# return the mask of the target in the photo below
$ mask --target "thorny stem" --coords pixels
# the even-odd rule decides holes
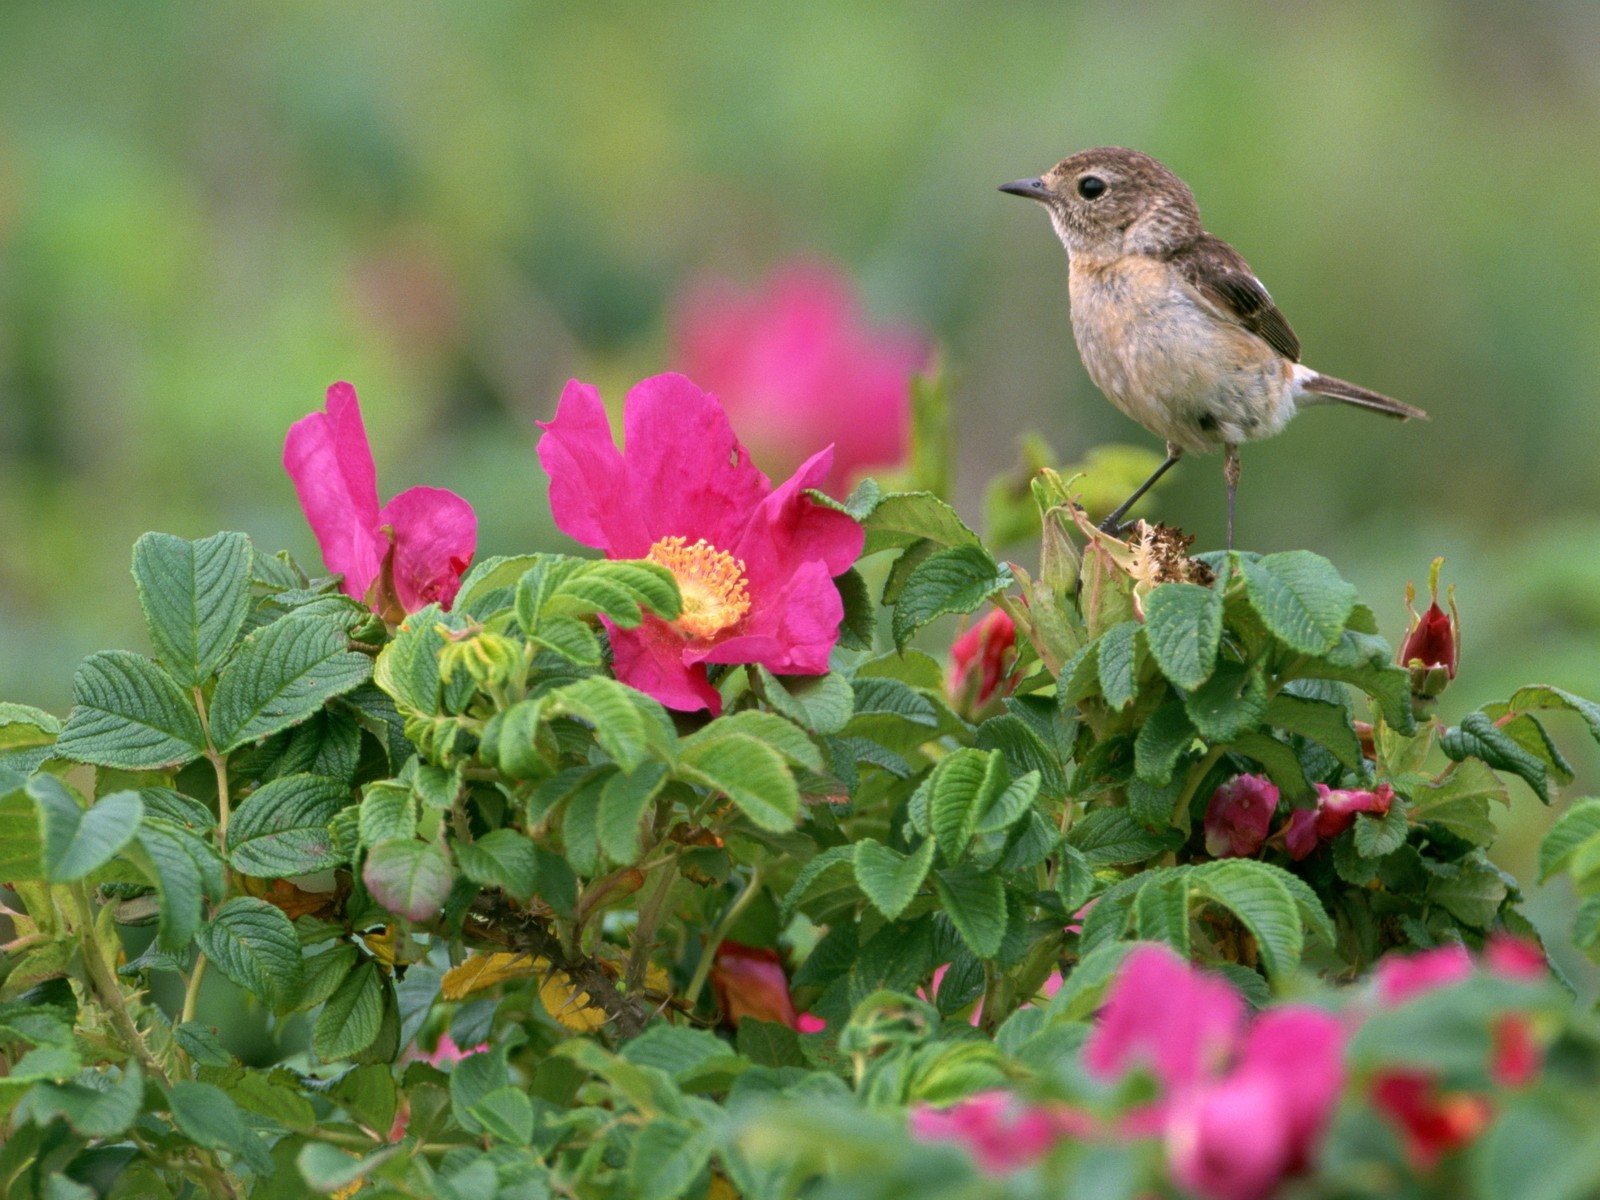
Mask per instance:
[[[691,1007],[695,1004],[708,978],[718,949],[739,916],[753,899],[759,890],[761,881],[761,870],[758,864],[752,868],[750,877],[744,889],[726,909],[708,938],[695,972],[685,993],[685,1000]]]
[[[111,965],[106,962],[96,931],[92,905],[85,885],[78,883],[69,888],[75,910],[74,917],[81,931],[80,950],[85,969],[94,992],[106,1008],[128,1051],[136,1056],[147,1071],[165,1086],[168,1081],[164,1070],[149,1049],[147,1043],[127,1007],[127,998]]]
[[[666,901],[677,878],[677,861],[675,855],[668,858],[659,869],[653,886],[641,904],[633,937],[625,980],[625,993],[631,997],[637,994],[643,982],[658,925],[665,910]]]

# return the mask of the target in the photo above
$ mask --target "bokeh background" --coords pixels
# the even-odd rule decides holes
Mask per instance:
[[[532,445],[567,376],[589,378],[617,400],[631,380],[667,366],[669,324],[681,289],[707,273],[751,286],[796,257],[833,261],[853,278],[874,321],[919,327],[940,346],[957,405],[957,504],[976,520],[986,479],[1015,462],[1017,437],[1037,429],[1066,461],[1105,441],[1155,442],[1109,408],[1085,377],[1069,337],[1062,256],[1041,212],[994,189],[1087,145],[1124,144],[1154,152],[1191,183],[1209,227],[1242,249],[1299,332],[1312,365],[1428,408],[1432,424],[1399,426],[1351,411],[1319,409],[1245,454],[1240,541],[1257,550],[1307,546],[1331,557],[1376,607],[1391,642],[1403,633],[1402,586],[1444,553],[1465,620],[1464,666],[1442,709],[1450,718],[1533,678],[1600,695],[1600,57],[1600,7],[1585,0],[1301,4],[1102,0],[1078,4],[737,0],[703,3],[283,3],[263,5],[8,0],[0,6],[0,697],[65,710],[75,661],[94,648],[144,645],[128,564],[132,539],[152,527],[192,537],[231,527],[317,562],[279,459],[284,431],[339,377],[359,386],[386,496],[417,482],[455,488],[479,510],[481,555],[566,546],[551,526]],[[1185,462],[1155,508],[1214,547],[1223,533],[1220,460]],[[1524,874],[1540,820],[1528,811],[1503,859]],[[1600,787],[1596,756],[1565,724],[1559,730],[1589,790]]]

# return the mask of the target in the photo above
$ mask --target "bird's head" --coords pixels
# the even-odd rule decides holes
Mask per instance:
[[[1124,253],[1162,253],[1185,243],[1202,233],[1198,209],[1188,186],[1164,165],[1143,152],[1117,147],[1105,147],[1081,151],[1065,159],[1040,177],[1021,179],[1001,185],[1001,191],[1034,199],[1045,207],[1062,242],[1071,257],[1112,259]]]

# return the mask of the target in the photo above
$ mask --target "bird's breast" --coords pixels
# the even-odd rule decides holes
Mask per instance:
[[[1248,331],[1221,320],[1200,306],[1175,270],[1162,260],[1127,254],[1115,261],[1090,263],[1073,260],[1069,278],[1072,324],[1080,354],[1090,378],[1121,411],[1150,431],[1190,452],[1202,452],[1222,443],[1252,440],[1278,432],[1293,413],[1288,362]]]

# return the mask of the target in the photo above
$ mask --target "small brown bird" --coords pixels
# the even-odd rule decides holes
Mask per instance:
[[[1279,433],[1302,405],[1341,402],[1402,419],[1427,417],[1424,411],[1301,365],[1299,340],[1245,260],[1228,243],[1204,231],[1192,192],[1174,173],[1152,157],[1131,149],[1109,147],[1085,150],[1062,161],[1043,175],[1002,184],[999,190],[1033,199],[1044,205],[1068,256],[1070,308],[1075,339],[1089,376],[1119,410],[1167,442],[1167,459],[1101,526],[1114,533],[1128,510],[1184,453],[1224,448],[1228,501],[1228,548],[1232,548],[1240,444]]]

